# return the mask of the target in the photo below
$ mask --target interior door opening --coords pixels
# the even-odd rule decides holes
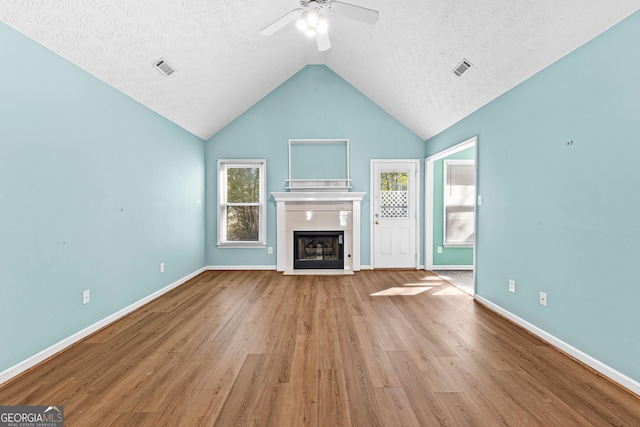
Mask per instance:
[[[476,234],[478,189],[477,182],[477,137],[473,137],[425,159],[425,269],[432,271],[469,294],[474,296],[476,287],[475,282]]]

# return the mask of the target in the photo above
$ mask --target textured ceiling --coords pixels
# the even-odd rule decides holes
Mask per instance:
[[[640,9],[640,0],[456,0],[344,0],[351,3],[381,11],[378,24],[371,26],[336,15],[328,16],[332,49],[318,53],[314,41],[306,38],[291,24],[272,36],[263,38],[258,31],[300,4],[297,0],[242,1],[225,0],[0,0],[0,20],[199,137],[208,139],[307,64],[325,64],[424,140],[433,136]],[[177,72],[165,78],[151,64],[163,57]],[[460,78],[451,71],[464,58],[471,62],[473,67]]]

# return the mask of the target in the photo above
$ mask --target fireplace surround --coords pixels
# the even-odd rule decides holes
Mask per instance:
[[[352,274],[360,269],[360,240],[361,230],[360,209],[362,199],[366,193],[344,191],[340,192],[322,191],[311,192],[301,191],[270,193],[276,202],[277,214],[277,223],[276,227],[277,239],[276,252],[277,270],[289,274]],[[343,257],[343,264],[341,268],[338,264],[329,267],[314,267],[302,268],[294,266],[294,232],[335,232],[342,232],[343,243],[342,247]]]

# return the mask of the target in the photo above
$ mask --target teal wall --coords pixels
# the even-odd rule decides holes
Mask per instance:
[[[0,91],[0,372],[191,273],[204,266],[204,142],[6,26],[0,23],[0,55],[2,62]],[[91,303],[82,306],[81,297],[84,289],[91,289]],[[166,263],[166,273],[159,274],[160,262]]]
[[[471,147],[434,162],[433,177],[434,189],[433,198],[434,207],[433,220],[433,258],[434,270],[441,266],[473,266],[473,248],[448,247],[444,247],[444,161],[457,159],[472,160],[475,158],[475,147]],[[439,246],[443,247],[442,253],[436,252]]]
[[[369,185],[370,173],[370,158],[413,158],[422,159],[424,155],[424,142],[324,65],[311,65],[303,69],[210,139],[206,144],[207,184],[207,264],[214,266],[242,265],[261,266],[275,266],[276,228],[275,203],[270,195],[267,213],[267,245],[274,248],[274,254],[269,255],[266,249],[220,249],[216,247],[217,195],[216,162],[218,158],[267,158],[267,192],[282,191],[288,174],[288,139],[326,139],[345,138],[350,140],[350,162],[353,191],[367,192],[362,204],[363,225],[361,242],[362,246],[361,264],[370,265],[370,240],[368,222],[370,211]],[[332,160],[329,158],[316,158],[318,163]]]
[[[640,69],[640,11],[427,142],[428,155],[478,134],[479,193],[483,195],[483,205],[479,207],[476,262],[477,293],[483,297],[635,380],[640,382],[640,341],[638,333],[640,322],[640,271],[635,266],[639,258],[640,229],[637,220],[640,209],[640,169],[637,164],[640,157],[640,81],[636,71]],[[538,291],[548,292],[548,308],[538,304]],[[509,278],[517,281],[517,294],[508,293]]]

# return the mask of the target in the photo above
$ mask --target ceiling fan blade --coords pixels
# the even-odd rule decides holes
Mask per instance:
[[[328,33],[325,28],[325,31],[320,32],[320,31],[316,32],[316,39],[318,50],[322,52],[327,50],[331,48],[331,45]]]
[[[329,1],[329,9],[333,12],[351,19],[357,20],[372,25],[378,21],[379,16],[379,12],[375,10],[337,1]]]
[[[269,36],[273,34],[300,16],[303,10],[302,8],[298,8],[289,12],[272,23],[260,31],[261,34],[265,36]]]

